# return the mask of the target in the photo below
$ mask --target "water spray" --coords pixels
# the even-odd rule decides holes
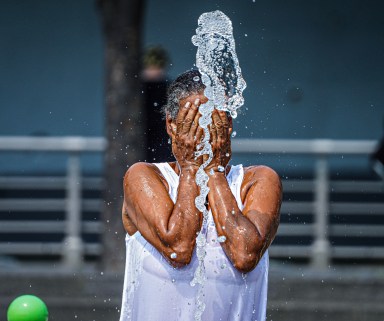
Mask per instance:
[[[244,101],[242,94],[243,90],[247,87],[242,75],[235,49],[235,44],[231,20],[222,12],[217,10],[212,12],[203,13],[198,20],[198,27],[195,34],[192,38],[192,43],[197,46],[196,65],[201,74],[202,81],[205,86],[204,94],[209,100],[198,108],[201,115],[199,122],[200,127],[204,130],[204,136],[195,153],[196,158],[204,155],[208,155],[208,159],[200,166],[196,174],[196,182],[200,189],[200,193],[195,200],[195,204],[198,210],[202,212],[203,216],[203,221],[202,228],[198,234],[196,240],[196,252],[198,260],[198,266],[195,271],[194,276],[191,282],[191,286],[199,285],[196,300],[195,320],[200,321],[205,308],[205,304],[203,300],[204,292],[204,286],[206,278],[205,272],[204,259],[206,255],[205,247],[206,243],[207,221],[209,213],[205,205],[207,196],[209,192],[208,183],[209,177],[205,172],[205,168],[209,165],[212,160],[213,155],[210,140],[209,126],[212,121],[212,113],[214,109],[222,110],[230,113],[232,118],[237,118],[237,109],[243,105]],[[224,172],[225,168],[222,166],[218,166],[219,171]],[[220,241],[225,242],[224,237]]]

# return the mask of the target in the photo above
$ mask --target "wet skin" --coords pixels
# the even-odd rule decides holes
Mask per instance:
[[[201,230],[202,214],[195,206],[195,199],[199,194],[199,189],[195,181],[196,172],[207,156],[195,158],[196,145],[201,141],[203,130],[198,125],[199,114],[198,109],[199,105],[206,102],[207,98],[202,94],[193,94],[179,102],[180,108],[176,120],[166,117],[166,129],[172,140],[172,149],[177,161],[169,164],[180,177],[176,204],[172,202],[168,193],[168,184],[158,168],[151,163],[137,163],[130,167],[124,178],[124,200],[122,216],[125,229],[131,235],[137,231],[161,253],[172,266],[180,267],[190,263],[195,245],[197,233]],[[282,196],[281,182],[276,172],[265,166],[252,166],[244,168],[244,177],[241,188],[241,198],[245,208],[241,211],[238,207],[236,200],[231,191],[225,176],[229,170],[228,163],[231,157],[231,144],[232,120],[222,111],[214,110],[210,130],[213,159],[205,170],[209,175],[208,186],[210,190],[207,198],[208,206],[211,210],[219,236],[223,235],[227,238],[221,245],[228,258],[238,270],[245,273],[250,271],[255,267],[274,238],[279,224],[279,214]],[[225,172],[219,172],[218,166],[227,167]],[[178,254],[175,258],[171,258],[172,253]]]

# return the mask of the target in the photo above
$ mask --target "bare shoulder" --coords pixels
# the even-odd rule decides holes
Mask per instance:
[[[254,166],[244,167],[244,177],[241,190],[242,199],[244,200],[248,192],[252,186],[257,185],[263,189],[267,189],[271,192],[274,192],[281,195],[282,191],[282,187],[280,178],[276,171],[269,167],[264,165],[252,165]]]
[[[278,174],[271,168],[267,166],[263,165],[251,165],[253,166],[244,167],[244,180],[252,180],[265,179],[275,181],[279,181],[280,183],[280,178]]]
[[[129,167],[125,174],[124,179],[124,190],[131,188],[135,188],[143,184],[147,184],[147,183],[152,181],[156,183],[160,181],[168,187],[165,179],[158,167],[152,163],[138,162]]]
[[[160,172],[156,165],[155,165],[151,163],[142,162],[138,162],[130,166],[126,172],[126,174],[125,176],[133,175],[137,175],[144,174],[156,171],[158,171]]]
[[[146,176],[155,174],[156,170],[158,170],[156,166],[154,164],[142,162],[138,162],[129,167],[129,168],[126,172],[124,178],[124,182],[125,180],[128,184],[132,179],[136,179],[142,177],[146,177]]]

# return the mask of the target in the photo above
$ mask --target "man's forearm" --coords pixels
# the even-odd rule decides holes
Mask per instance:
[[[195,178],[197,170],[193,167],[186,168],[181,168],[179,184],[176,202],[172,213],[168,222],[168,229],[169,233],[168,237],[172,240],[176,238],[183,239],[187,243],[194,242],[196,237],[196,233],[200,230],[202,221],[202,215],[195,206],[195,199],[198,195],[199,191],[197,184],[196,186]]]
[[[217,233],[220,238],[224,250],[236,267],[240,269],[240,265],[245,265],[244,260],[251,262],[255,260],[258,253],[258,249],[262,247],[260,235],[255,225],[245,216],[239,208],[236,200],[231,191],[225,176],[223,172],[216,172],[211,175],[208,184],[210,191],[208,195],[209,203],[211,207],[214,220],[216,225]]]

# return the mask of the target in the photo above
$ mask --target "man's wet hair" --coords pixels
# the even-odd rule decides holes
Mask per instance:
[[[193,94],[197,94],[201,92],[205,89],[205,85],[202,83],[201,76],[200,72],[196,69],[192,69],[183,73],[176,78],[171,84],[168,89],[167,94],[167,102],[162,108],[164,118],[168,115],[174,120],[177,116],[179,109],[179,101]]]

